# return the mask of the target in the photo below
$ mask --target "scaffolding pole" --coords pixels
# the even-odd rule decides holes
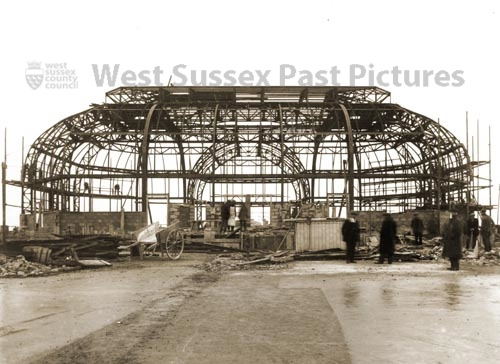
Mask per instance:
[[[6,145],[7,139],[7,130],[5,127],[4,136],[4,160],[2,164],[2,243],[6,242],[7,231],[6,218],[6,180],[7,158],[7,149]]]

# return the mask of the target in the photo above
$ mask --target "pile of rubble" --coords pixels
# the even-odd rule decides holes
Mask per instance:
[[[396,247],[395,258],[398,258],[398,256],[407,257],[411,257],[411,259],[406,259],[416,261],[425,260],[438,260],[442,258],[442,246],[429,246],[423,245],[425,246],[404,246]]]
[[[473,252],[467,252],[464,256],[464,260],[468,263],[473,265],[486,266],[500,266],[500,248],[495,248],[489,252],[482,252],[478,259]]]
[[[19,278],[48,275],[75,269],[75,267],[69,267],[65,266],[55,267],[29,261],[22,255],[18,255],[14,257],[10,257],[2,254],[0,254],[0,277],[17,277]]]
[[[443,248],[443,237],[437,237],[423,242],[423,245],[419,246],[409,244],[397,245],[396,248],[395,257],[397,258],[398,254],[409,254],[415,260],[448,260],[442,256]],[[484,252],[482,249],[479,254],[476,252],[464,250],[463,253],[463,258],[465,261],[474,265],[479,265],[483,266],[488,265],[500,265],[500,248],[496,247],[489,252]]]
[[[247,258],[245,254],[239,253],[235,253],[219,254],[209,262],[202,264],[200,268],[212,272],[248,270],[276,270],[283,269],[288,267],[288,262],[293,261],[293,256],[288,255],[288,252],[283,252],[279,253],[272,253],[268,254],[262,253],[253,254]]]
[[[50,239],[43,239],[19,240],[7,241],[3,248],[5,253],[12,256],[20,254],[24,255],[29,259],[31,258],[25,254],[28,247],[35,247],[42,248],[46,250],[50,250],[50,263],[56,264],[59,262],[63,265],[67,257],[75,254],[72,253],[76,252],[80,258],[118,259],[120,251],[119,247],[124,243],[124,239],[119,236],[104,235],[72,236],[66,236],[62,237],[54,236]],[[48,263],[49,261],[46,262],[42,261],[42,263]]]

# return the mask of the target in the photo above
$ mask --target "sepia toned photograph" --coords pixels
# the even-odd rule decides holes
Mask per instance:
[[[0,4],[3,83],[1,88],[0,153],[2,172],[0,251],[0,364],[335,364],[497,364],[500,359],[500,192],[498,104],[500,7],[496,1],[419,2],[314,0],[310,2],[288,1],[93,1],[22,1]]]

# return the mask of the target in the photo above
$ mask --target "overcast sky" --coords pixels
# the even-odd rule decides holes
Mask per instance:
[[[3,130],[7,127],[8,179],[19,179],[21,160],[21,137],[25,137],[26,149],[44,131],[63,118],[81,111],[93,103],[103,103],[105,92],[122,85],[120,76],[113,87],[106,82],[98,86],[92,66],[119,65],[118,76],[128,70],[134,72],[149,71],[152,83],[155,67],[163,72],[160,81],[166,83],[172,74],[174,82],[181,80],[172,73],[176,65],[184,64],[183,74],[187,76],[190,70],[222,71],[270,70],[267,80],[271,84],[280,84],[280,65],[288,64],[297,70],[297,77],[285,81],[287,85],[297,84],[299,71],[317,72],[337,67],[340,85],[369,85],[368,74],[354,81],[349,75],[355,64],[380,76],[381,86],[392,93],[392,101],[440,122],[465,144],[465,112],[469,111],[470,133],[477,145],[476,121],[480,123],[480,159],[488,159],[488,128],[490,124],[492,137],[493,203],[497,203],[500,173],[495,171],[499,153],[497,114],[500,57],[498,37],[500,33],[499,6],[496,1],[420,1],[412,3],[400,1],[254,1],[248,2],[226,1],[142,1],[28,1],[2,2],[0,6],[1,66],[4,75],[1,89],[2,111],[0,117],[2,153],[3,158]],[[44,71],[57,64],[78,79],[73,89],[50,89],[50,80],[46,79],[35,91],[27,84],[26,75],[34,75],[27,64],[33,61],[40,62]],[[399,85],[386,73],[394,67],[412,72],[449,75],[449,82],[431,77],[427,86]],[[20,191],[9,189],[8,204],[20,204]],[[8,224],[17,225],[19,211],[8,209]],[[481,203],[488,203],[489,195],[486,189],[480,196]],[[488,178],[487,166],[480,174]]]

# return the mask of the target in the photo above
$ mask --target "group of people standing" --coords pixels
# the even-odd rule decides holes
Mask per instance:
[[[234,200],[228,200],[222,205],[221,210],[221,224],[220,229],[221,233],[230,232],[234,230],[236,223],[236,204]],[[242,204],[238,214],[239,219],[240,223],[240,231],[246,231],[247,226],[247,222],[249,218],[248,208],[246,204]]]
[[[486,252],[491,251],[491,237],[495,229],[495,225],[491,217],[487,215],[486,210],[482,209],[480,217],[481,223],[481,228],[479,228],[479,219],[475,217],[475,213],[471,212],[468,218],[465,223],[464,227],[464,231],[466,236],[466,240],[465,245],[467,250],[473,250],[476,244],[477,240],[480,235]]]
[[[443,256],[449,258],[451,267],[450,270],[459,270],[459,260],[461,259],[463,246],[462,242],[465,235],[466,241],[465,246],[467,250],[472,250],[476,244],[480,235],[486,252],[491,251],[491,237],[494,231],[495,227],[493,220],[486,214],[486,210],[481,210],[481,226],[479,229],[479,221],[472,212],[464,224],[458,216],[458,211],[452,211],[450,219],[444,230],[444,235]],[[376,264],[383,264],[386,259],[392,265],[395,248],[397,229],[397,225],[390,213],[384,213],[384,217],[380,231],[379,258]],[[346,260],[347,263],[355,263],[354,258],[356,244],[360,241],[360,229],[359,222],[356,220],[357,212],[353,211],[348,219],[346,219],[342,227],[342,235],[347,247]],[[416,212],[411,222],[411,226],[415,239],[415,244],[421,245],[424,225],[422,220]]]
[[[450,270],[459,270],[459,262],[462,257],[462,251],[463,247],[462,240],[465,236],[466,241],[465,246],[466,250],[473,250],[478,242],[478,237],[481,237],[485,252],[491,251],[491,237],[494,232],[495,225],[491,217],[487,214],[484,208],[480,214],[481,225],[479,227],[479,219],[475,217],[475,213],[471,211],[465,223],[459,218],[458,211],[453,211],[452,216],[445,230],[444,239],[443,256],[448,257],[451,264]]]
[[[377,264],[383,264],[386,258],[389,264],[392,264],[394,255],[397,230],[397,225],[390,213],[385,213],[380,232],[379,257]],[[357,215],[357,211],[352,211],[350,217],[344,221],[342,228],[343,239],[346,243],[346,263],[356,263],[354,259],[356,245],[360,240],[360,227],[359,223],[356,219]]]
[[[458,211],[453,211],[450,221],[445,230],[444,239],[443,256],[449,258],[451,265],[450,270],[459,270],[460,259],[462,258],[462,251],[463,247],[462,240],[465,234],[465,250],[472,250],[479,244],[478,239],[480,235],[483,243],[485,252],[491,251],[491,237],[494,231],[495,225],[492,219],[483,208],[481,211],[481,227],[479,227],[479,220],[472,211],[464,224],[459,217]]]

